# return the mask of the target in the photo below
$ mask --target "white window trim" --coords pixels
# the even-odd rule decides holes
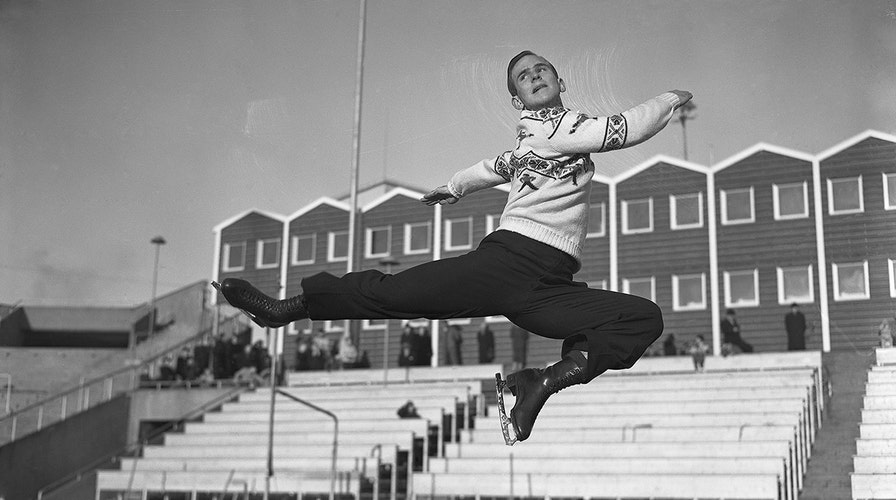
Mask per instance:
[[[725,297],[725,306],[730,308],[741,307],[755,307],[760,306],[758,269],[754,269],[751,271],[725,271],[723,274],[724,289]],[[736,302],[731,300],[731,274],[744,275],[752,272],[753,280],[753,288],[755,300],[751,301],[740,300]]]
[[[890,196],[888,186],[888,179],[891,177],[896,178],[896,173],[887,173],[883,172],[882,175],[883,186],[884,206],[885,210],[896,210],[896,199],[890,199]]]
[[[468,250],[472,248],[472,233],[473,219],[471,215],[470,217],[465,217],[453,219],[445,219],[445,240],[444,242],[446,251]],[[468,239],[469,243],[463,245],[453,246],[451,245],[452,237],[452,227],[455,222],[459,222],[465,220],[468,224]]]
[[[500,221],[501,215],[490,214],[486,216],[486,234],[489,234],[497,230],[500,225]]]
[[[646,198],[631,200],[622,200],[622,220],[623,226],[622,233],[626,235],[633,234],[640,234],[653,232],[654,227],[653,197]],[[628,207],[629,203],[642,202],[646,201],[648,204],[648,228],[629,229]]]
[[[704,224],[703,213],[703,192],[698,192],[696,193],[687,193],[679,195],[669,194],[670,212],[670,226],[672,230],[680,230],[698,228],[702,228]],[[677,224],[677,200],[682,197],[688,196],[688,197],[696,195],[698,200],[698,222],[687,224]]]
[[[345,320],[325,320],[324,323],[323,328],[325,332],[343,332],[344,328]]]
[[[586,234],[586,238],[593,238],[602,237],[606,235],[606,204],[603,202],[601,202],[596,204],[592,204],[592,209],[596,206],[601,207],[601,211],[600,230],[596,232],[590,232]],[[590,217],[589,220],[589,227],[590,225]]]
[[[733,225],[755,223],[755,191],[753,185],[748,188],[724,189],[720,189],[721,207],[721,221],[722,225]],[[729,192],[745,192],[749,191],[750,207],[750,217],[746,219],[742,219],[730,220],[727,211],[727,198]]]
[[[365,258],[367,259],[387,257],[391,255],[391,246],[392,230],[391,226],[379,226],[375,227],[369,227],[365,228]],[[373,244],[373,234],[378,231],[386,231],[387,248],[385,252],[374,253],[372,248]]]
[[[863,176],[860,175],[856,177],[846,177],[833,179],[829,178],[827,180],[828,215],[841,215],[859,213],[864,213],[864,207]],[[840,181],[853,180],[858,179],[859,208],[846,210],[834,211],[834,199],[832,185],[834,181]]]
[[[704,272],[699,274],[680,275],[672,275],[673,311],[688,311],[705,310],[707,302],[706,295],[706,277]],[[680,284],[680,279],[685,278],[697,278],[699,277],[701,281],[701,299],[700,304],[683,306],[679,304],[680,294],[679,288]]]
[[[414,255],[430,253],[431,252],[432,238],[432,222],[430,221],[419,223],[406,223],[404,226],[404,232],[403,253],[406,255]],[[419,228],[421,227],[425,227],[427,232],[426,247],[422,249],[411,249],[412,233],[414,228]]]
[[[588,281],[587,283],[588,287],[594,289],[604,290],[608,290],[607,285],[607,279],[600,279],[602,280]]]
[[[890,289],[890,296],[896,298],[896,260],[892,259],[888,259],[888,269]]]
[[[864,300],[870,299],[869,274],[868,261],[867,260],[860,262],[863,266],[864,278],[864,284],[865,294],[842,294],[839,287],[839,282],[838,267],[845,265],[853,265],[860,264],[857,262],[843,263],[839,265],[836,263],[832,263],[832,272],[833,284],[834,300],[838,302]]]
[[[345,262],[348,260],[348,256],[334,257],[334,244],[336,236],[344,234],[347,236],[349,232],[345,231],[332,231],[328,233],[327,256],[327,262]]]
[[[651,276],[647,278],[629,278],[623,279],[623,293],[631,294],[630,289],[630,283],[633,281],[641,281],[650,280],[650,288],[651,290],[649,300],[656,302],[656,280],[655,276]]]
[[[807,182],[804,181],[799,183],[773,184],[773,196],[774,216],[775,220],[788,220],[808,218],[809,216],[809,212],[808,187]],[[780,198],[779,189],[786,187],[794,187],[802,185],[803,195],[803,210],[801,213],[788,215],[782,215],[780,212]]]
[[[222,254],[223,254],[222,263],[222,271],[227,272],[245,271],[246,251],[246,242],[244,241],[239,243],[225,243]],[[231,267],[229,265],[231,247],[242,247],[243,252],[242,257],[242,265]]]
[[[795,266],[786,268],[778,267],[776,268],[778,301],[779,305],[788,305],[794,302],[801,303],[815,303],[814,292],[813,266],[811,264],[805,267]],[[809,288],[809,296],[784,298],[783,275],[784,270],[794,270],[796,269],[805,270],[807,273]]]
[[[292,238],[290,262],[292,266],[313,264],[316,259],[316,243],[317,233],[307,233],[309,234],[293,235]],[[312,254],[311,259],[302,260],[298,260],[298,256],[297,252],[299,247],[299,238],[304,239],[311,239]]]
[[[365,319],[366,320],[362,320],[361,328],[364,330],[386,330],[388,327],[388,320],[386,320],[381,324],[372,324],[373,320],[369,320]]]
[[[453,318],[451,319],[444,320],[447,325],[470,325],[472,322],[471,318]]]
[[[496,315],[498,316],[488,316],[484,318],[485,322],[490,324],[497,323],[508,323],[511,321],[505,317],[507,316],[500,315]]]
[[[269,239],[259,239],[256,243],[256,269],[268,269],[277,268],[280,264],[280,250],[281,252],[280,243],[280,238],[271,238]],[[264,253],[264,247],[269,244],[273,244],[277,245],[277,256],[274,263],[263,263]]]

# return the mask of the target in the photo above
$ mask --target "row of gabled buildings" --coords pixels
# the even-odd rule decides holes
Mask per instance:
[[[710,167],[659,155],[613,178],[594,176],[588,237],[582,269],[576,278],[592,286],[640,295],[655,301],[664,311],[666,328],[681,344],[699,334],[711,340],[714,352],[720,353],[720,322],[727,308],[736,309],[744,337],[759,351],[785,350],[787,346],[783,320],[792,303],[798,303],[809,321],[808,348],[826,351],[865,348],[877,343],[877,325],[896,308],[896,136],[870,130],[814,155],[761,143]],[[321,271],[343,274],[347,269],[350,206],[344,201],[324,197],[287,216],[250,209],[215,226],[214,278],[244,277],[275,297],[299,294],[301,278]],[[484,236],[496,228],[508,191],[497,187],[476,193],[454,205],[427,207],[418,201],[424,191],[383,183],[380,194],[358,207],[354,270],[375,268],[394,273],[423,262],[455,256],[473,249]],[[384,355],[394,367],[400,321],[364,321],[357,325],[356,339],[374,366],[381,366]],[[465,327],[464,359],[476,359],[475,332],[482,321],[490,322],[497,339],[497,362],[509,361],[510,349],[505,318],[458,320]],[[341,333],[345,322],[313,324],[308,320],[287,326],[284,348],[287,361],[300,333],[320,330]],[[558,354],[557,341],[534,339],[529,362],[555,359]],[[432,330],[434,347],[439,347],[439,325],[423,322]]]

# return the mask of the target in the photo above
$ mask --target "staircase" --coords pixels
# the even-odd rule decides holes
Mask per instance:
[[[859,426],[867,373],[873,361],[873,352],[836,352],[823,354],[823,361],[827,371],[826,376],[831,388],[831,395],[827,408],[826,416],[813,448],[813,453],[806,472],[803,489],[799,496],[800,500],[852,499],[850,474],[853,468],[853,456],[856,452],[855,440],[859,437]]]

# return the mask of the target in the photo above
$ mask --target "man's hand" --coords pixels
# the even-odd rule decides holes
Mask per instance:
[[[433,190],[419,200],[429,206],[437,204],[445,205],[446,204],[454,204],[459,200],[451,194],[446,185],[443,185]]]
[[[691,92],[679,90],[671,90],[671,92],[678,96],[679,102],[679,108],[692,99],[693,96]]]

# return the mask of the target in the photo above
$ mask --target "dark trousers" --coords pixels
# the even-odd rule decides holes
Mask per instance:
[[[566,253],[522,235],[507,231],[498,231],[484,238],[476,250],[461,256],[425,263],[390,276],[374,270],[349,273],[339,278],[326,272],[311,276],[301,281],[307,309],[312,320],[363,319],[443,319],[503,315],[522,328],[544,337],[563,340],[561,356],[574,349],[588,352],[587,374],[589,380],[609,369],[630,368],[663,331],[662,315],[658,306],[649,300],[626,294],[588,288],[584,283],[571,281],[573,273],[578,270],[578,262]]]

